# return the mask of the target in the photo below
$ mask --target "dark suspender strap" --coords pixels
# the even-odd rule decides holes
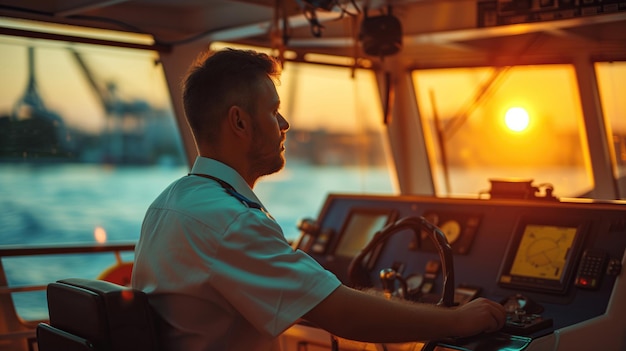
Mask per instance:
[[[263,211],[262,206],[258,203],[248,199],[243,195],[236,191],[234,187],[228,183],[221,179],[208,175],[204,174],[192,173],[187,174],[189,175],[193,175],[202,177],[213,180],[219,183],[229,194],[237,199],[249,208],[253,208],[258,209]]]

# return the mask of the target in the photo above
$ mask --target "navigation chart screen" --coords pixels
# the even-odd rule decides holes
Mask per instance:
[[[560,292],[565,291],[567,287],[566,283],[571,273],[578,250],[581,234],[582,224],[556,224],[536,223],[529,221],[521,221],[518,227],[516,235],[507,255],[499,281],[503,285],[509,285],[519,287],[524,287],[534,290],[542,290]]]
[[[524,230],[523,234],[511,267],[510,273],[514,275],[546,279],[555,280],[561,280],[568,256],[576,237],[577,227],[563,227],[539,225],[527,225]]]

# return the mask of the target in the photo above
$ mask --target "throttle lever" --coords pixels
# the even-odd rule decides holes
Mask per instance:
[[[391,298],[397,290],[396,291],[395,284],[396,280],[400,282],[401,287],[400,294],[402,298],[406,298],[407,290],[407,285],[406,281],[395,269],[391,268],[384,268],[379,273],[379,277],[381,281],[384,292],[386,298]]]
[[[379,273],[379,277],[381,281],[385,296],[385,297],[390,298],[393,294],[395,290],[395,283],[397,272],[391,268],[384,268]]]

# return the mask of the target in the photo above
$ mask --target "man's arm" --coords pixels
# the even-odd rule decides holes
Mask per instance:
[[[358,341],[378,343],[389,343],[431,340],[456,336],[463,337],[486,332],[492,332],[501,328],[505,321],[505,310],[500,304],[486,299],[480,298],[459,307],[449,308],[400,300],[388,300],[383,297],[352,289],[342,285],[306,314],[303,318],[337,336]]]

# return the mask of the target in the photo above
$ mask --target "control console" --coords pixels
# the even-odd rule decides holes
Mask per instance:
[[[330,194],[312,230],[305,231],[296,246],[309,254],[346,284],[351,285],[347,268],[363,247],[388,225],[406,217],[422,217],[440,228],[450,245],[454,264],[454,305],[463,304],[479,296],[503,303],[508,313],[506,324],[502,330],[492,335],[453,341],[449,345],[460,345],[472,350],[491,344],[485,350],[499,350],[492,345],[517,345],[524,348],[536,339],[546,337],[559,330],[558,343],[567,344],[563,330],[578,324],[584,324],[608,313],[610,300],[615,300],[614,287],[623,290],[617,278],[620,274],[626,246],[626,203],[616,202],[547,201],[510,199],[448,199],[413,196],[387,196]],[[401,230],[376,246],[362,261],[367,281],[388,294],[426,303],[437,303],[443,292],[445,279],[442,268],[443,262],[425,230],[422,234]],[[609,322],[600,329],[613,335],[623,335],[626,317],[612,316],[623,322]],[[570,336],[573,345],[584,341],[579,328],[574,336]]]

